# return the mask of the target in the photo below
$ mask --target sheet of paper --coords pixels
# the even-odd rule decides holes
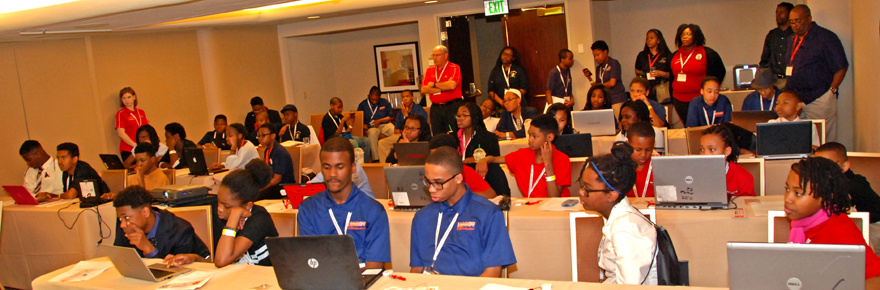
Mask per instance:
[[[376,275],[380,274],[382,270],[380,269],[365,269],[362,273],[362,275]]]
[[[784,206],[784,201],[763,201],[761,202],[753,202],[748,204],[752,211],[754,215],[760,217],[764,217],[768,216],[768,211],[775,210],[783,210]]]
[[[177,289],[175,290],[190,289],[196,289],[201,287],[205,285],[211,278],[214,272],[202,271],[195,271],[185,275],[179,276],[172,280],[166,284],[160,286],[156,289],[166,290]]]
[[[112,262],[108,261],[81,261],[69,270],[49,280],[48,282],[61,283],[84,281],[88,280],[97,276],[113,266]]]
[[[38,205],[35,207],[52,207],[61,205],[65,205],[71,203],[80,201],[77,199],[60,199],[62,200],[53,201]]]
[[[267,210],[266,211],[271,213],[274,212],[281,212],[286,210],[286,209],[283,202],[278,202],[267,206],[265,206],[263,207]]]
[[[408,198],[408,193],[406,192],[392,192],[393,198],[393,200],[396,206],[410,206],[410,202]]]
[[[524,288],[514,287],[497,284],[490,283],[485,285],[479,290],[529,290],[528,288]]]
[[[655,186],[655,194],[658,202],[673,202],[677,201],[677,190],[675,186]]]

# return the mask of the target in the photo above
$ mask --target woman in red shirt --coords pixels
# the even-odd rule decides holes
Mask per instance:
[[[748,171],[736,163],[740,152],[733,134],[727,127],[719,124],[710,127],[703,131],[700,140],[700,151],[701,155],[725,155],[727,160],[726,177],[726,183],[728,200],[735,196],[755,196],[754,183],[754,178]]]
[[[126,87],[120,90],[119,95],[122,109],[117,112],[115,118],[115,126],[117,133],[121,140],[119,149],[122,160],[126,160],[131,154],[132,147],[136,145],[136,137],[137,129],[143,125],[149,124],[144,111],[137,108],[138,101],[135,91],[130,87]]]
[[[712,49],[705,46],[706,39],[698,25],[694,24],[682,24],[678,28],[675,38],[675,43],[678,49],[673,55],[671,65],[672,71],[671,82],[673,104],[683,124],[686,122],[690,100],[700,95],[701,81],[708,76],[713,76],[723,81],[726,74],[726,70],[720,55]]]

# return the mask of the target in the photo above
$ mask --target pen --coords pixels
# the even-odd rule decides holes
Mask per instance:
[[[540,203],[543,200],[536,200],[538,201],[531,202],[527,202],[524,204],[528,205],[531,205]]]
[[[390,275],[389,276],[389,277],[402,281],[406,281],[406,278],[396,275],[392,274]]]

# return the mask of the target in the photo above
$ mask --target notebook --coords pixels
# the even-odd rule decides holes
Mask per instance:
[[[49,202],[60,200],[59,198],[50,199],[46,200],[37,200],[24,186],[16,185],[11,185],[7,186],[2,186],[7,193],[13,198],[16,204],[21,205],[36,205],[43,204]]]
[[[210,175],[217,173],[228,171],[228,169],[224,168],[212,169],[208,169],[205,159],[204,152],[202,149],[196,148],[186,148],[186,160],[184,160],[186,164],[189,169],[189,175],[201,176]]]
[[[565,154],[570,158],[583,157],[590,157],[593,155],[592,142],[592,138],[590,133],[586,133],[584,134],[566,134],[557,136],[553,143],[557,150]]]
[[[812,151],[812,131],[815,125],[810,121],[795,121],[791,122],[781,122],[757,124],[757,142],[756,155],[768,159],[779,159],[806,158]]]
[[[105,166],[107,170],[116,169],[126,169],[123,162],[118,155],[112,154],[99,154],[99,156]]]

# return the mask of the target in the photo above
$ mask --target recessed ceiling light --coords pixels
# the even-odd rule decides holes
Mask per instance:
[[[0,1],[0,14],[38,8],[71,2],[78,1],[79,0],[29,0],[27,1]]]
[[[316,19],[320,18],[320,16],[309,16],[308,19]]]
[[[439,1],[435,0],[431,0],[430,1],[426,1],[423,3],[429,4],[436,3]]]
[[[297,0],[299,1],[295,1],[284,3],[271,5],[253,8],[249,9],[244,9],[247,10],[268,10],[287,7],[303,5],[312,4],[330,1],[331,0]]]

